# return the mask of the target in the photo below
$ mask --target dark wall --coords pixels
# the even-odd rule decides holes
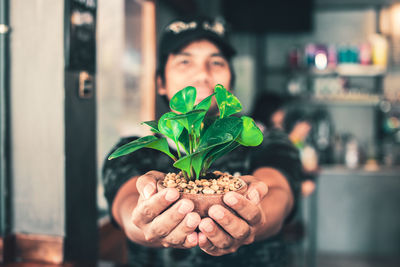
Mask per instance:
[[[314,0],[288,0],[272,1],[250,0],[245,1],[241,0],[224,0],[222,3],[223,14],[227,20],[231,24],[234,31],[253,32],[261,33],[272,32],[304,32],[311,31],[312,27],[312,20],[313,4]]]

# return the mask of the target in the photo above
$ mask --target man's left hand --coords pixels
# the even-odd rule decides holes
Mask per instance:
[[[265,215],[259,204],[268,192],[268,188],[266,184],[260,181],[253,176],[245,176],[240,177],[248,183],[248,189],[244,196],[233,191],[226,193],[223,198],[224,203],[237,213],[236,214],[221,205],[215,205],[211,206],[208,212],[209,217],[203,218],[199,225],[200,232],[198,237],[200,248],[207,253],[214,256],[219,256],[235,252],[240,247],[254,242],[258,229],[264,225],[266,220]]]

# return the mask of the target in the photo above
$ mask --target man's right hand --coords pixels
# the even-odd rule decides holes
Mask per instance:
[[[133,210],[131,220],[135,227],[140,230],[149,246],[155,246],[160,245],[165,247],[184,248],[192,248],[198,244],[198,236],[195,231],[201,220],[200,215],[192,211],[194,207],[193,202],[187,199],[179,199],[179,192],[174,188],[167,188],[157,193],[156,185],[157,180],[161,179],[166,175],[156,171],[151,171],[138,178],[136,185],[138,192],[140,195],[136,206]],[[125,228],[127,231],[130,227]]]

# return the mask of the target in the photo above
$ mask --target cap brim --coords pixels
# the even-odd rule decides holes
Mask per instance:
[[[222,54],[229,59],[236,54],[235,49],[227,42],[221,38],[215,35],[205,31],[201,32],[192,32],[179,37],[173,42],[169,42],[168,47],[164,47],[164,54],[169,54],[174,52],[178,52],[181,49],[186,46],[190,43],[197,40],[206,39],[212,42],[220,49]]]

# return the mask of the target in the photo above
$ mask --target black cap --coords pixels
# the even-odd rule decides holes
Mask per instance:
[[[168,24],[163,30],[158,51],[158,72],[163,72],[168,55],[177,52],[192,41],[203,39],[207,39],[211,41],[220,49],[223,56],[229,60],[236,52],[234,48],[230,44],[228,40],[228,31],[227,26],[224,20],[220,18],[215,19],[204,17],[192,17],[190,18],[185,18],[177,19]]]

